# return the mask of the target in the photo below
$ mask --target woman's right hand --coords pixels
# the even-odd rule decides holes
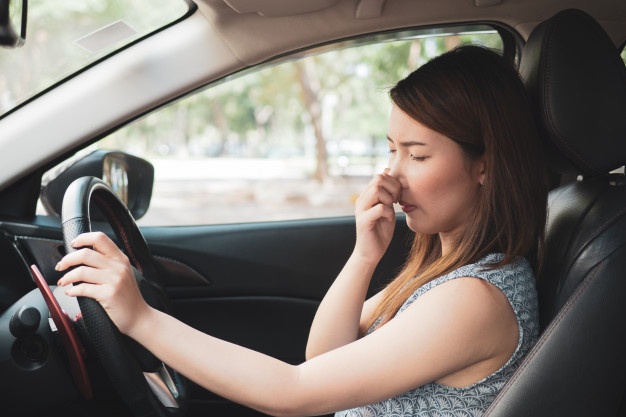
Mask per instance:
[[[355,213],[356,217],[357,239],[354,254],[367,262],[378,263],[384,254],[392,238],[395,229],[396,215],[393,205],[400,199],[402,186],[399,180],[389,174],[388,167],[383,173],[375,176],[357,199]]]
[[[144,300],[137,285],[133,271],[128,258],[107,235],[101,232],[82,233],[72,242],[72,246],[78,249],[64,256],[56,267],[56,271],[64,271],[70,269],[58,282],[58,286],[68,286],[65,290],[67,295],[89,297],[98,301],[122,333],[129,334],[132,329],[150,309]]]

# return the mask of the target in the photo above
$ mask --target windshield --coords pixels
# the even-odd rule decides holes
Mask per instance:
[[[15,49],[0,49],[0,117],[47,88],[103,57],[146,35],[163,27],[184,15],[190,9],[185,0],[83,0],[79,1],[65,0],[48,1],[44,0],[28,0],[28,23],[26,41],[22,47]]]

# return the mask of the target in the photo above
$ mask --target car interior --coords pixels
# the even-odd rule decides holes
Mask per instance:
[[[538,281],[539,304],[542,334],[538,343],[487,413],[491,416],[554,415],[624,415],[624,384],[619,375],[626,365],[622,357],[626,340],[618,329],[626,308],[621,296],[625,290],[623,277],[626,228],[624,175],[609,173],[620,166],[625,156],[619,148],[626,134],[626,70],[607,35],[592,17],[577,10],[566,10],[538,26],[529,37],[522,56],[520,71],[527,83],[546,145],[547,157],[560,182],[560,176],[577,175],[583,179],[553,189],[549,194],[545,265]],[[589,60],[580,61],[574,51],[579,46],[589,52]]]
[[[142,227],[137,221],[148,209],[155,173],[150,163],[118,151],[95,151],[42,190],[42,175],[80,150],[158,109],[252,69],[306,56],[312,48],[326,48],[371,34],[386,35],[411,28],[446,28],[463,23],[490,23],[502,37],[504,55],[515,61],[528,88],[550,170],[546,253],[538,280],[541,338],[484,415],[492,417],[537,416],[626,416],[626,337],[620,329],[626,314],[626,175],[626,67],[621,52],[626,42],[626,6],[622,0],[580,1],[505,0],[441,1],[357,0],[290,1],[286,0],[204,0],[186,3],[189,11],[161,29],[102,58],[0,116],[0,153],[6,156],[0,166],[0,257],[4,266],[0,286],[0,375],[5,380],[0,397],[9,416],[259,416],[263,414],[228,401],[192,383],[117,331],[98,304],[90,299],[79,299],[78,308],[55,288],[60,275],[53,267],[70,248],[68,242],[79,233],[98,228],[114,236],[133,261],[145,299],[197,329],[294,364],[302,362],[309,328],[318,304],[355,245],[353,216],[284,221]],[[393,241],[376,271],[371,286],[372,293],[389,281],[404,263],[412,234],[399,213]],[[127,178],[118,184],[124,192],[113,194],[116,184],[100,180],[122,166]],[[30,39],[24,25],[21,36],[0,34],[0,41],[16,47]],[[35,214],[39,198],[49,214]],[[68,313],[78,310],[82,324]]]

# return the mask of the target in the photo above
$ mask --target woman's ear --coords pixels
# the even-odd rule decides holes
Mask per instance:
[[[481,186],[483,186],[485,181],[486,175],[486,158],[483,154],[477,161],[476,159],[475,165],[476,173],[478,177],[478,180]]]

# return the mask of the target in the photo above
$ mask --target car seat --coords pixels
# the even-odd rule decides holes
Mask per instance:
[[[520,63],[520,72],[525,80],[531,97],[551,170],[560,177],[578,176],[578,180],[553,188],[549,194],[545,262],[537,281],[542,331],[538,342],[484,415],[491,417],[540,417],[544,416],[593,417],[626,415],[626,180],[623,173],[612,173],[626,163],[626,68],[609,36],[591,16],[579,10],[570,9],[561,12],[541,24],[532,32],[524,49]]]

